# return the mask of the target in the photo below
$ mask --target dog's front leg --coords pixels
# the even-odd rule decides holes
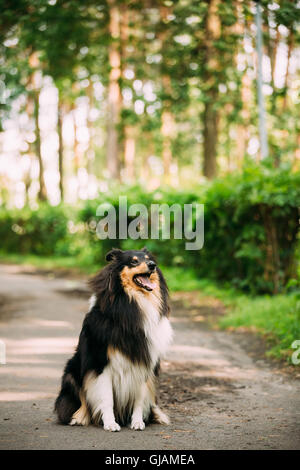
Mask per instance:
[[[137,394],[134,404],[133,412],[131,422],[131,429],[138,430],[144,430],[145,426],[145,424],[143,420],[143,416],[144,408],[146,404],[145,402],[147,399],[147,395],[148,391],[146,383],[143,383],[140,387]]]
[[[111,374],[109,369],[105,368],[103,372],[97,377],[93,374],[89,376],[85,382],[86,398],[92,410],[93,419],[97,421],[97,419],[102,418],[104,429],[108,431],[120,431],[120,427],[118,423],[116,423],[113,408],[113,390]]]

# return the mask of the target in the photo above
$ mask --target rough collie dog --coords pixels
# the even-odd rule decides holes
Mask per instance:
[[[120,431],[120,425],[130,424],[132,429],[143,430],[150,420],[163,424],[169,424],[168,418],[158,407],[156,397],[156,381],[159,371],[161,357],[166,351],[172,337],[172,331],[168,317],[169,313],[168,292],[166,282],[152,255],[145,248],[141,251],[123,251],[114,248],[105,258],[110,263],[89,282],[94,293],[90,301],[90,309],[84,320],[75,354],[67,363],[63,375],[60,393],[55,402],[55,410],[61,423],[73,425],[83,425],[103,423],[104,429],[110,431]]]

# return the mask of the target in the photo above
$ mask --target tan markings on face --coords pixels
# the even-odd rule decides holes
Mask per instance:
[[[132,260],[133,259],[134,260],[138,260],[138,257],[137,256],[133,256]]]
[[[144,292],[145,291],[141,287],[137,286],[133,280],[134,275],[143,273],[148,272],[148,268],[145,262],[143,262],[139,265],[134,267],[131,267],[125,266],[121,272],[120,276],[123,287],[129,290],[132,289],[138,290]]]
[[[151,281],[156,282],[158,286],[159,281],[159,277],[157,272],[155,270],[155,272],[151,274]]]
[[[144,258],[149,259],[149,256],[147,255],[144,256],[146,257]]]

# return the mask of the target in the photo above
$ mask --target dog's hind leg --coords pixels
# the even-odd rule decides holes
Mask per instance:
[[[71,420],[69,424],[73,426],[73,425],[77,425],[88,426],[90,423],[90,415],[85,396],[84,392],[80,389],[79,398],[80,396],[81,405],[79,409],[74,413]]]

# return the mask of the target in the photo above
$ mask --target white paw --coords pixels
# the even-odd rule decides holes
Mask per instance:
[[[104,430],[113,432],[120,431],[121,429],[121,428],[118,423],[114,422],[110,422],[112,423],[107,423],[103,425]]]
[[[136,420],[138,421],[133,421],[131,424],[131,429],[138,430],[144,430],[145,428],[145,424],[141,419],[140,421]]]

